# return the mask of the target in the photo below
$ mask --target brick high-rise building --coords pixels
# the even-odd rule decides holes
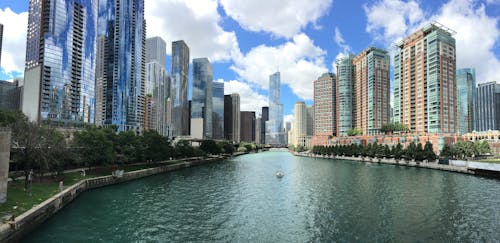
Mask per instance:
[[[404,123],[412,132],[423,133],[457,133],[457,127],[456,57],[455,40],[453,36],[454,32],[437,23],[432,23],[418,30],[396,45],[398,49],[394,59],[394,122]]]
[[[337,134],[336,117],[337,119],[336,109],[336,103],[337,101],[335,96],[336,94],[336,78],[335,74],[331,73],[325,73],[316,80],[314,82],[314,131],[313,144],[323,144],[327,141],[330,136],[334,136]]]

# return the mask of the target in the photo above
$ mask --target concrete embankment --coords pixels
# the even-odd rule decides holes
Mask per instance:
[[[95,188],[112,185],[141,178],[193,166],[196,166],[225,159],[228,157],[211,157],[213,158],[182,161],[173,164],[156,167],[123,173],[122,177],[104,176],[86,179],[79,182],[67,188],[17,217],[13,221],[0,225],[0,242],[15,242],[19,240],[46,220],[52,216],[62,208],[76,198],[82,193],[88,190]]]
[[[495,164],[478,162],[470,161],[464,161],[450,160],[450,164],[440,164],[436,162],[421,162],[400,160],[398,161],[394,159],[390,158],[377,158],[346,156],[334,156],[320,155],[308,153],[294,153],[294,155],[299,156],[309,157],[316,158],[322,158],[344,160],[349,160],[363,162],[379,163],[424,168],[469,174],[491,177],[495,178],[500,179],[500,165]]]

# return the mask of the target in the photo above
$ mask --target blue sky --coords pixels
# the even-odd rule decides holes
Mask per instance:
[[[191,49],[191,58],[207,57],[213,62],[214,80],[224,81],[226,93],[237,92],[241,95],[242,110],[258,110],[267,103],[268,76],[279,68],[282,74],[282,100],[288,121],[293,113],[294,102],[304,100],[311,105],[312,99],[313,81],[325,71],[335,72],[333,65],[336,58],[347,52],[357,53],[371,45],[390,50],[392,44],[430,21],[437,21],[456,31],[457,49],[457,67],[476,67],[477,83],[500,80],[500,0],[446,0],[424,1],[378,0],[367,1],[297,0],[293,1],[283,0],[250,1],[244,0],[145,0],[148,36],[160,36],[166,40],[169,55],[172,41],[184,39]],[[0,79],[11,79],[18,76],[22,76],[28,4],[28,0],[1,0],[0,5],[0,21],[5,27],[3,51],[1,63]]]

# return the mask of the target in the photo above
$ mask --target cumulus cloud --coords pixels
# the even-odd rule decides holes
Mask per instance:
[[[216,0],[206,0],[202,1],[194,0],[149,0],[146,4],[145,14],[147,25],[147,37],[160,36],[167,42],[167,53],[171,54],[171,45],[172,41],[183,40],[187,43],[190,49],[190,55],[192,58],[197,57],[207,57],[212,61],[230,61],[232,57],[239,54],[239,49],[236,34],[232,31],[225,31],[220,25],[221,17],[217,11],[218,3]]]
[[[226,13],[229,16],[238,22],[242,28],[252,31],[259,32],[261,31],[271,33],[277,36],[282,37],[290,38],[301,31],[301,29],[311,23],[316,28],[320,28],[316,24],[317,20],[328,12],[332,4],[332,0],[297,0],[293,1],[285,0],[268,0],[264,2],[260,1],[238,0],[221,0],[220,2]]]
[[[1,66],[6,74],[12,78],[17,73],[24,73],[24,67],[27,30],[28,12],[15,13],[8,7],[4,9],[0,9],[0,23],[4,24],[1,62]]]
[[[279,69],[281,73],[281,85],[286,84],[291,88],[294,94],[303,99],[310,100],[313,98],[313,87],[312,82],[320,75],[329,70],[325,67],[324,58],[327,52],[315,45],[313,41],[306,34],[299,34],[294,36],[292,40],[278,46],[273,46],[261,45],[254,48],[244,55],[239,58],[235,58],[234,63],[231,67],[241,79],[257,85],[264,89],[268,89],[269,83],[269,75],[275,72]]]
[[[263,106],[268,106],[268,97],[258,93],[257,88],[252,88],[251,85],[245,82],[235,80],[225,81],[219,78],[218,82],[224,82],[224,94],[238,93],[240,96],[240,111],[255,111],[256,115],[260,115]]]
[[[343,36],[338,27],[336,27],[335,30],[334,40],[336,44],[339,48],[340,50],[335,59],[333,60],[332,65],[332,71],[333,69],[336,74],[336,60],[337,60],[346,56],[351,52],[351,48],[346,42],[343,37]]]
[[[457,68],[472,67],[476,69],[476,77],[477,83],[498,80],[500,75],[497,70],[500,65],[500,61],[493,51],[494,47],[500,45],[500,30],[498,26],[499,16],[487,16],[484,4],[476,1],[468,0],[451,0],[441,6],[437,12],[433,14],[425,14],[416,1],[407,2],[399,1],[384,0],[378,2],[371,6],[364,6],[368,20],[366,30],[373,35],[376,39],[380,40],[389,45],[402,38],[414,31],[419,27],[428,23],[427,20],[435,20],[457,32],[454,36],[456,40],[457,60]],[[429,16],[427,19],[423,16]]]

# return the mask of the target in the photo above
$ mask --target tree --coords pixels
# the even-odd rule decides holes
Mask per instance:
[[[233,144],[227,141],[221,141],[220,143],[219,141],[219,145],[222,149],[222,152],[225,153],[232,154],[235,150],[235,148]]]
[[[209,154],[220,154],[222,151],[222,147],[221,147],[213,140],[205,140],[201,142],[200,149]]]
[[[361,129],[353,128],[352,128],[348,130],[347,133],[348,136],[355,136],[362,135],[363,133]]]
[[[424,156],[424,158],[428,161],[435,161],[437,156],[436,155],[434,152],[432,143],[429,141],[427,141],[425,145],[423,150]]]
[[[404,151],[402,146],[401,143],[399,143],[392,149],[392,153],[394,157],[396,160],[400,160],[403,156],[404,155]]]
[[[417,148],[415,143],[413,142],[411,142],[405,150],[404,155],[405,159],[408,160],[415,159]]]
[[[80,132],[75,132],[74,135],[73,143],[80,155],[80,157],[83,163],[90,168],[90,167],[100,165],[105,165],[113,163],[115,159],[116,155],[113,142],[114,132],[112,129],[106,129],[91,127],[87,127],[86,129]]]
[[[491,153],[491,149],[489,144],[488,142],[483,140],[484,141],[477,141],[474,143],[475,151],[477,152],[476,155],[482,155],[486,154]]]
[[[417,161],[423,161],[425,157],[424,156],[424,151],[421,143],[419,143],[421,142],[417,143],[415,153],[414,159]]]
[[[141,141],[143,151],[142,153],[145,160],[152,161],[159,161],[167,159],[173,156],[173,148],[170,143],[169,139],[159,134],[155,131],[144,131],[142,136]]]
[[[442,149],[440,153],[440,156],[444,158],[453,158],[454,156],[454,151],[453,147],[447,144],[445,144]]]

